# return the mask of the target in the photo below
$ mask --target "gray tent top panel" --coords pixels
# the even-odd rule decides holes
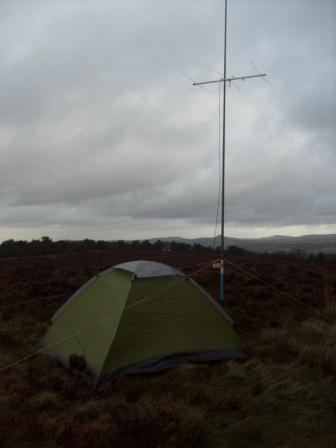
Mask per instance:
[[[149,277],[168,276],[183,275],[182,273],[175,269],[162,263],[142,260],[137,260],[139,261],[134,261],[122,263],[117,265],[113,266],[113,269],[120,269],[129,271],[135,274],[139,278]]]

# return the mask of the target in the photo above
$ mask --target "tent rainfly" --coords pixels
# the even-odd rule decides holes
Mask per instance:
[[[231,319],[212,297],[193,280],[181,272],[171,267],[160,263],[140,260],[119,264],[98,274],[78,290],[53,316],[52,323],[42,341],[42,350],[59,360],[63,365],[70,366],[69,358],[74,354],[85,358],[89,373],[87,377],[94,386],[109,377],[122,374],[157,372],[189,361],[193,362],[210,361],[233,358],[245,358],[244,353],[240,349],[239,337],[233,329]]]

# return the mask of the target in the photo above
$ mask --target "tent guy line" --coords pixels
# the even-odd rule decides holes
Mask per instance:
[[[302,301],[287,292],[280,289],[268,282],[267,282],[255,274],[233,263],[229,259],[224,259],[224,263],[225,263],[259,281],[259,282],[285,296],[297,304],[304,307],[328,320],[334,323],[334,320],[322,312],[317,310],[314,308],[307,305]],[[20,302],[16,302],[12,304],[6,304],[0,305],[0,310],[9,308],[21,305],[27,305],[40,301],[46,301],[66,295],[71,292],[66,292],[54,295],[42,297],[25,301]],[[181,270],[196,266],[208,265],[220,261],[217,259],[215,259],[195,264],[179,267],[177,269]],[[192,276],[204,269],[200,269],[189,274],[186,274],[186,276]]]
[[[331,322],[335,322],[333,321],[335,320],[328,316],[324,313],[306,304],[289,293],[280,289],[268,282],[267,282],[256,275],[255,274],[248,271],[247,270],[236,265],[230,261],[226,259],[224,259],[224,263],[226,263],[238,270],[244,273],[257,280],[261,283],[270,288],[276,291],[282,295],[288,298],[294,302],[316,314],[320,317],[321,317]]]
[[[12,304],[4,304],[0,305],[0,310],[10,308],[15,306],[24,305],[37,302],[40,301],[48,301],[55,298],[61,297],[70,293],[71,292],[64,292],[59,294],[48,296],[46,296],[34,299],[18,302],[16,302]]]
[[[73,292],[71,291],[68,291],[54,295],[41,297],[24,301],[6,304],[1,304],[0,306],[0,310],[9,308],[21,305],[28,305],[28,304],[37,302],[42,301],[48,301],[55,298],[61,297],[65,295],[70,294]],[[190,267],[196,267],[215,262],[217,260],[207,260],[207,261],[195,264],[179,267],[176,269],[181,270],[186,269]],[[196,271],[188,275],[193,275],[199,271]]]

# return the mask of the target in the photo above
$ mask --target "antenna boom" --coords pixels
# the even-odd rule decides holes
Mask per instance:
[[[246,79],[251,78],[264,77],[267,75],[265,74],[258,74],[254,75],[246,75],[237,77],[235,76],[228,78],[222,78],[217,80],[198,82],[193,82],[193,85],[196,86],[200,85],[207,84],[222,82],[228,82],[240,80],[244,81]]]

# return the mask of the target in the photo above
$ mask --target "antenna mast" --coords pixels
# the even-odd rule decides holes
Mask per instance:
[[[192,84],[195,86],[200,86],[206,84],[219,83],[223,82],[223,126],[222,149],[222,161],[221,190],[221,248],[220,271],[220,302],[224,303],[224,235],[225,213],[225,158],[226,136],[226,86],[227,82],[239,80],[243,81],[249,78],[264,77],[267,75],[265,74],[247,75],[238,77],[234,76],[227,79],[226,70],[227,48],[227,0],[225,0],[225,13],[224,36],[224,69],[223,78],[211,81],[195,82]]]

